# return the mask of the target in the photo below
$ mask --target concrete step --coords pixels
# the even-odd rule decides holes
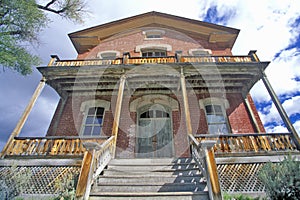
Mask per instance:
[[[197,200],[208,200],[208,192],[178,192],[168,193],[170,192],[149,193],[143,192],[145,193],[138,193],[134,192],[136,193],[91,193],[90,197],[88,198],[91,200]]]
[[[134,184],[118,185],[112,184],[114,185],[103,184],[99,184],[94,188],[93,192],[99,193],[103,192],[107,193],[109,192],[114,193],[119,192],[126,193],[131,192],[129,193],[138,192],[192,192],[203,191],[206,186],[206,184],[185,183],[145,183],[141,184]]]

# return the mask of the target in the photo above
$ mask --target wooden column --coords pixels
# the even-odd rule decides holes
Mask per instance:
[[[279,100],[268,79],[265,73],[263,71],[262,74],[262,80],[270,96],[280,115],[286,126],[288,130],[292,135],[293,141],[295,142],[295,146],[296,144],[298,150],[300,150],[300,139],[289,118]]]
[[[185,77],[183,73],[183,69],[181,69],[181,73],[180,77],[182,93],[183,99],[184,109],[186,125],[187,129],[187,133],[192,135],[192,130],[190,114],[189,108],[188,97],[186,87],[186,82]]]
[[[1,156],[3,156],[10,145],[14,139],[14,138],[18,136],[22,129],[33,107],[42,90],[45,85],[45,81],[47,80],[43,76],[39,83],[27,106],[24,111],[15,128],[11,134],[1,153]]]
[[[112,131],[112,136],[114,136],[114,148],[115,148],[113,152],[113,159],[115,156],[116,150],[117,138],[119,126],[120,117],[122,105],[124,89],[125,85],[126,79],[125,75],[122,75],[120,79],[120,81],[117,98],[115,111],[114,116],[113,126]]]

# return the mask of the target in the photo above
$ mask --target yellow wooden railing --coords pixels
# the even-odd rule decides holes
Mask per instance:
[[[63,156],[68,155],[72,155],[72,156],[76,155],[78,156],[83,155],[86,150],[83,144],[89,142],[93,142],[101,144],[107,140],[107,137],[97,138],[90,138],[68,137],[46,137],[26,138],[16,137],[7,148],[6,152],[3,152],[3,156],[44,156],[59,155]]]
[[[297,148],[292,138],[290,133],[261,133],[257,134],[234,134],[216,135],[206,134],[196,135],[195,137],[199,143],[205,140],[213,140],[217,141],[216,145],[214,146],[214,150],[216,154],[221,153],[229,153],[258,152],[281,151],[296,151]]]
[[[99,145],[98,143],[89,142],[84,144],[87,148],[86,152],[85,152],[81,167],[81,170],[76,189],[76,195],[77,199],[89,199],[89,195],[91,188],[92,185],[95,181],[97,177],[104,169],[108,164],[109,162],[113,157],[115,149],[114,144],[115,137],[111,136],[110,138],[106,140],[103,144]]]
[[[132,64],[137,64],[170,63],[224,63],[235,62],[233,63],[257,62],[251,54],[246,56],[183,56],[177,57],[179,56],[157,57],[127,57],[108,60],[104,59],[96,59],[74,60],[60,60],[57,56],[53,56],[48,65],[49,66],[94,66],[109,65]]]

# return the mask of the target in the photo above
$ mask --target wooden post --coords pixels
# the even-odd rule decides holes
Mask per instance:
[[[279,113],[286,126],[288,130],[292,135],[293,140],[298,150],[300,150],[300,139],[289,118],[279,100],[268,79],[265,73],[263,71],[262,73],[262,80],[271,98]]]
[[[91,185],[92,177],[93,173],[91,172],[95,169],[93,169],[93,164],[94,160],[95,150],[90,151],[86,151],[84,155],[84,157],[82,161],[80,174],[79,176],[77,185],[76,190],[76,198],[79,199],[88,199]]]
[[[117,98],[115,111],[114,116],[113,126],[112,131],[112,136],[114,136],[114,148],[115,148],[113,152],[113,159],[115,156],[116,150],[117,138],[119,126],[120,117],[122,105],[124,89],[125,84],[126,80],[126,79],[125,75],[122,75],[120,79],[119,89],[118,90],[118,94]]]
[[[1,156],[5,155],[5,153],[12,142],[13,142],[14,138],[18,136],[22,129],[33,107],[43,88],[46,80],[43,76],[39,83],[27,106],[17,124],[15,128],[11,134],[1,153]]]
[[[185,117],[187,130],[188,135],[192,134],[192,129],[190,115],[188,100],[188,98],[186,88],[186,82],[185,77],[183,73],[183,69],[181,69],[181,73],[180,77],[181,83],[182,94],[183,98],[184,108]]]
[[[209,188],[209,193],[210,199],[215,200],[222,200],[221,188],[220,186],[216,163],[214,154],[213,147],[215,145],[216,141],[212,140],[206,140],[201,142],[201,147],[204,151],[205,156],[206,170],[208,178],[207,183]]]

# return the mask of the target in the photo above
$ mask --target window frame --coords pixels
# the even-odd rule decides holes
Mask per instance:
[[[118,51],[112,50],[108,50],[110,51],[101,51],[97,53],[97,58],[107,60],[114,60],[118,58],[119,56],[120,58],[120,52]],[[111,58],[107,57],[104,57],[102,56],[106,54],[115,54],[115,57],[114,58],[110,57]]]
[[[229,107],[229,104],[227,99],[217,98],[205,98],[207,99],[203,99],[199,100],[200,106],[200,108],[204,110],[206,119],[206,121],[208,128],[207,130],[209,134],[230,134],[231,132],[231,128],[229,123],[228,118],[226,111]],[[222,114],[223,119],[224,117],[224,122],[208,122],[210,121],[208,117],[209,113],[208,114],[206,107],[208,106],[212,106],[214,111],[216,111],[215,110],[214,106],[219,106],[221,110],[216,113],[214,112],[214,114],[218,114],[221,116],[220,114]],[[217,131],[219,132],[213,132],[215,133],[210,132],[210,125],[222,125],[220,124],[224,124],[227,130],[227,132]],[[217,116],[219,115],[215,115]]]
[[[143,58],[147,58],[162,57],[167,57],[167,51],[163,49],[158,49],[158,48],[156,49],[144,49],[141,51],[141,55]],[[146,54],[152,53],[152,56],[146,55],[148,56],[144,56],[145,53],[148,53]],[[157,56],[154,54],[158,53],[161,54]],[[162,55],[163,52],[165,55]]]
[[[105,108],[103,107],[89,107],[85,115],[82,125],[81,132],[81,136],[86,137],[98,137],[103,135],[103,130],[102,132],[104,122],[105,112]],[[99,135],[97,134],[94,135],[93,133],[95,129],[95,127],[99,127],[100,130]],[[90,134],[85,134],[86,127],[91,127],[91,129]],[[101,123],[95,123],[95,122],[99,115],[100,117],[101,115]],[[87,123],[89,116],[93,121],[93,123]],[[93,114],[90,114],[90,110],[94,108],[95,110]],[[98,114],[98,110],[101,109],[103,110],[101,114]]]
[[[82,113],[83,114],[82,121],[79,134],[82,137],[100,137],[104,136],[103,129],[104,125],[105,126],[104,122],[105,118],[105,112],[110,110],[110,102],[105,100],[97,99],[99,100],[92,100],[86,101],[81,104],[80,110]],[[89,134],[91,135],[84,135],[84,132],[86,124],[86,120],[89,115],[88,114],[90,108],[94,108],[92,107],[98,107],[103,108],[102,123],[100,126],[101,126],[101,130],[99,135],[95,135]]]

